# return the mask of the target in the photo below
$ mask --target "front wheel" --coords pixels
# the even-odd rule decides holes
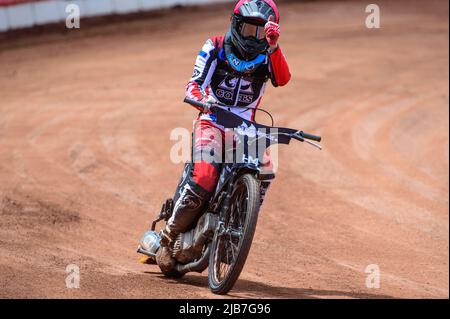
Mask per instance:
[[[209,286],[212,292],[218,294],[225,294],[231,290],[239,276],[243,268],[251,246],[256,227],[260,203],[259,183],[253,175],[249,174],[245,174],[238,179],[231,194],[229,208],[219,223],[219,228],[216,232],[213,241],[209,264],[208,278]]]

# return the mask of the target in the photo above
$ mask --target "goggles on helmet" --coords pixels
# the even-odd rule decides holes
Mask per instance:
[[[264,26],[260,26],[244,22],[243,21],[241,28],[240,34],[245,38],[249,38],[252,37],[258,40],[262,40],[266,37],[265,30]]]

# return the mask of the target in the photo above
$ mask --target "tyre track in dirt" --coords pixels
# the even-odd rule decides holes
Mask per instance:
[[[448,297],[448,99],[448,3],[444,1],[379,3],[382,10],[382,30],[369,30],[364,27],[364,4],[356,1],[343,2],[283,3],[282,44],[294,75],[288,87],[277,89],[269,88],[262,104],[273,114],[277,125],[299,128],[323,135],[324,150],[320,152],[299,143],[279,148],[279,170],[262,210],[250,255],[239,281],[227,298],[345,298]],[[228,24],[228,7],[219,5],[211,8],[181,9],[155,19],[120,22],[75,33],[20,37],[0,44],[0,277],[0,297],[27,297],[218,298],[208,291],[206,274],[189,274],[179,281],[162,277],[157,267],[138,264],[135,250],[138,239],[165,198],[172,195],[183,165],[170,163],[170,131],[177,126],[190,129],[196,112],[181,103],[184,86],[191,72],[195,54],[207,36],[222,33]],[[65,267],[72,263],[80,265],[81,289],[65,289]],[[374,263],[381,267],[381,289],[367,289],[365,267]],[[147,31],[153,28],[160,30],[155,38]],[[187,27],[210,32],[185,32]]]

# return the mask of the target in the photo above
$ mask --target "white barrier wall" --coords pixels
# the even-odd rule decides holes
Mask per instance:
[[[72,3],[78,5],[80,9],[80,17],[82,22],[83,17],[103,16],[113,14],[122,14],[166,8],[178,5],[206,4],[224,2],[232,2],[236,0],[75,0],[71,1],[67,0],[45,0],[47,1],[29,2],[16,4],[5,6],[0,6],[0,32],[16,29],[32,27],[32,26],[65,21],[68,14],[65,10],[67,5]]]

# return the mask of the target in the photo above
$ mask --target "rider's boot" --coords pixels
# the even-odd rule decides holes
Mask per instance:
[[[174,207],[173,212],[165,227],[161,232],[161,248],[157,251],[156,260],[162,271],[166,272],[174,267],[175,261],[173,257],[173,246],[179,234],[191,229],[199,217],[210,197],[210,193],[205,190],[194,182],[192,178],[193,164],[187,164],[182,178],[177,188],[174,198]]]

